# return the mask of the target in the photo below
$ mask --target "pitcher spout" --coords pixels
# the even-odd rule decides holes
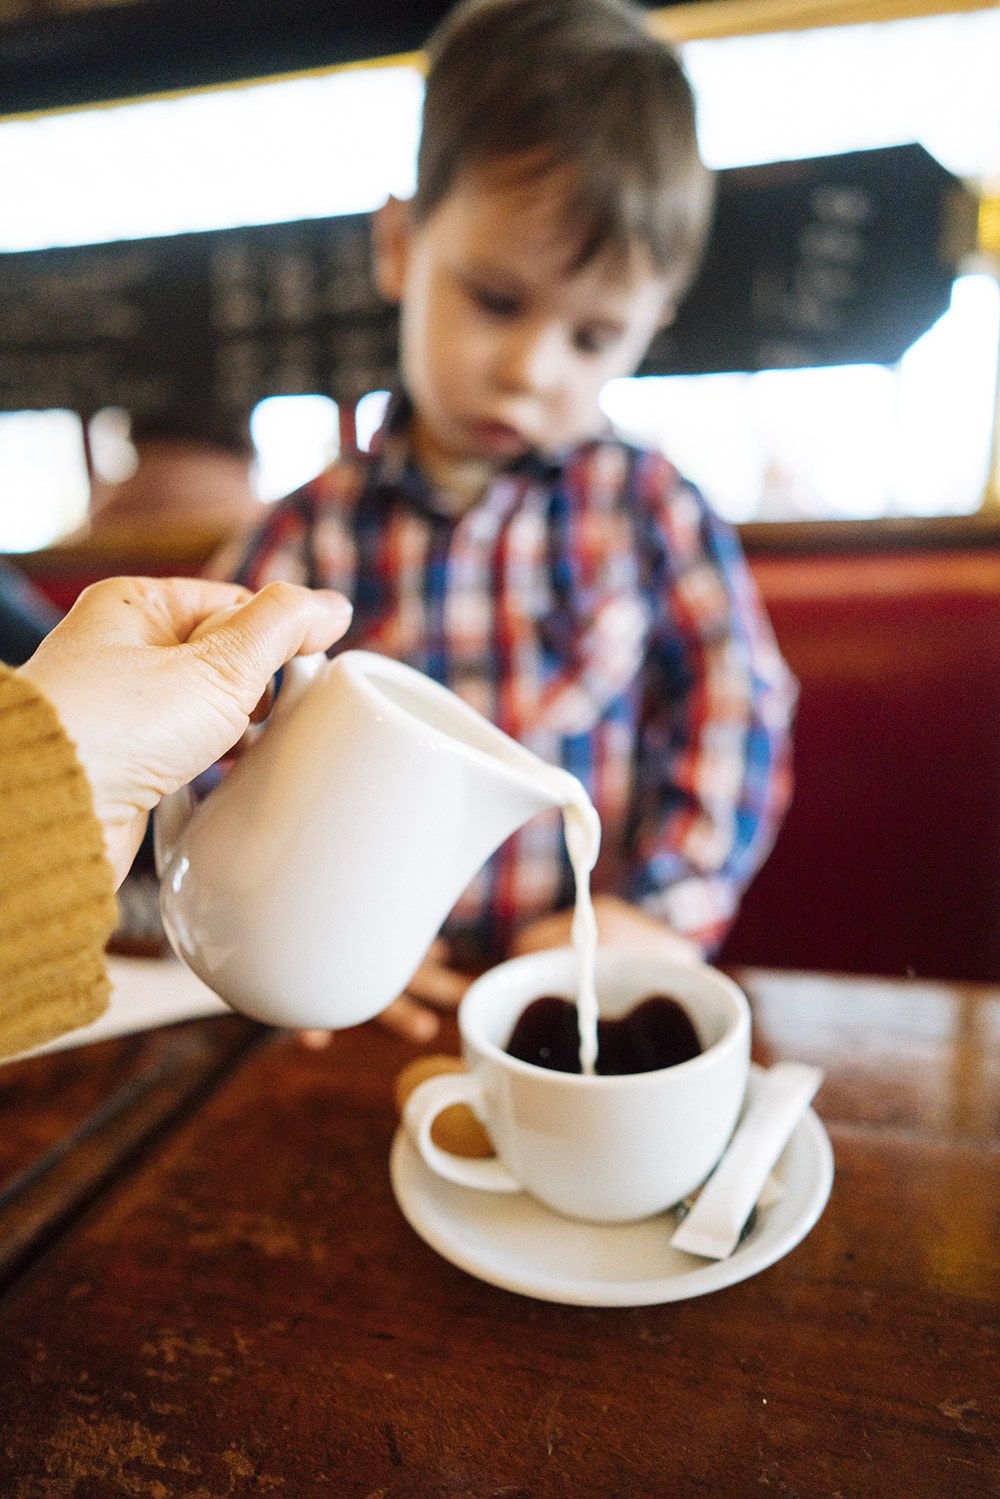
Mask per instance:
[[[465,757],[473,781],[479,779],[483,813],[491,802],[493,812],[502,811],[510,823],[498,843],[543,809],[570,810],[570,818],[584,828],[592,842],[599,842],[599,820],[583,784],[568,771],[545,761],[489,721],[446,688],[401,663],[367,651],[347,651],[338,658],[337,665],[351,674],[361,691],[372,694],[390,714],[401,713],[409,723],[420,722],[433,740],[439,738],[449,751]]]
[[[506,736],[500,736],[507,741],[500,747],[489,777],[488,795],[481,794],[472,815],[489,847],[480,855],[480,863],[510,836],[543,811],[562,812],[568,853],[573,867],[582,875],[593,869],[599,851],[601,830],[598,814],[581,782],[568,771],[544,761]]]

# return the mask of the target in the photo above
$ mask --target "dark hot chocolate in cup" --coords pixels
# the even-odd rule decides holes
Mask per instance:
[[[620,1017],[597,1019],[596,1074],[608,1076],[647,1072],[681,1064],[700,1054],[703,1048],[694,1024],[683,1004],[677,999],[661,994],[646,995]],[[579,1015],[576,1000],[547,994],[532,1001],[520,1015],[504,1049],[513,1057],[540,1067],[571,1073],[581,1073]]]

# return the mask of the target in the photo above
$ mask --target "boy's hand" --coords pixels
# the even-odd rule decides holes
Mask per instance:
[[[377,1018],[385,1027],[418,1044],[423,1044],[434,1039],[440,1028],[440,1022],[435,1010],[454,1011],[471,983],[470,976],[451,967],[451,957],[448,945],[442,938],[436,938],[423,961],[404,992]]]
[[[614,895],[600,894],[592,899],[597,923],[599,945],[636,948],[661,954],[666,959],[683,962],[700,962],[703,955],[695,943],[677,933],[662,921],[649,915],[639,908]],[[549,916],[539,918],[523,926],[512,943],[511,956],[573,944],[571,931],[574,912],[571,908]]]

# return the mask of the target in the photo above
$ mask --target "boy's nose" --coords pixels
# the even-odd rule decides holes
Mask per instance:
[[[543,327],[530,327],[510,332],[498,354],[497,365],[497,380],[503,389],[514,394],[544,394],[555,386],[559,377],[561,351],[558,335],[554,330]]]

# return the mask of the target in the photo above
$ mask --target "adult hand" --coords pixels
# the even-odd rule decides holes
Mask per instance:
[[[651,916],[638,907],[614,895],[598,894],[593,899],[599,945],[635,948],[656,953],[670,960],[684,962],[699,962],[704,955],[695,943],[675,931],[661,920]],[[573,909],[569,909],[531,921],[520,929],[512,945],[511,956],[572,944]]]
[[[161,579],[118,577],[91,585],[20,670],[51,703],[74,744],[91,789],[117,883],[121,884],[141,841],[148,813],[163,795],[190,781],[227,752],[245,732],[251,714],[275,672],[294,654],[324,650],[346,632],[352,606],[339,594],[274,582],[255,595],[237,585],[183,578]]]

